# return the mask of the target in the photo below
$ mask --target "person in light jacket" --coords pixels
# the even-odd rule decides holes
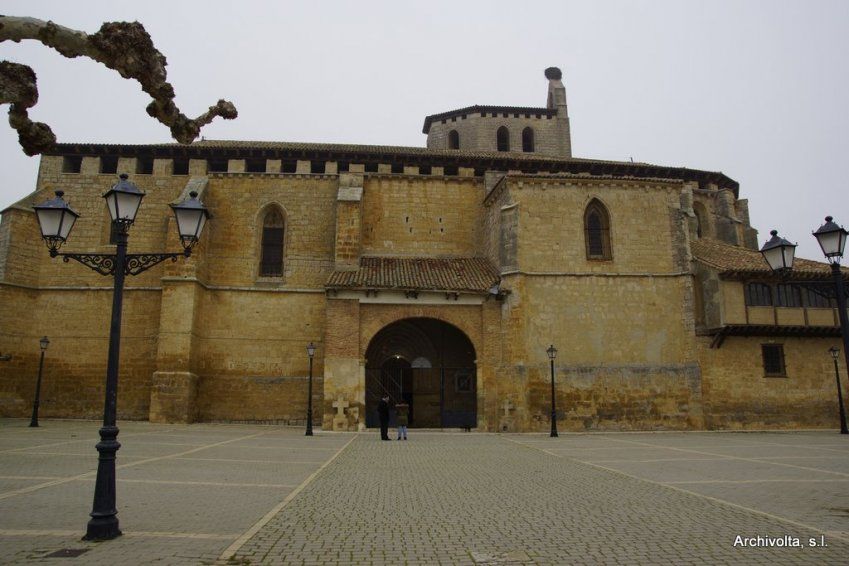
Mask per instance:
[[[409,405],[408,405],[402,401],[395,406],[396,412],[396,420],[398,431],[398,438],[395,440],[407,440],[407,429],[409,418]]]

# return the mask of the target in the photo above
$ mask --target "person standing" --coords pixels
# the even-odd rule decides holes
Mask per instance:
[[[395,440],[407,440],[407,429],[409,418],[409,405],[402,401],[395,406],[396,412],[396,419],[398,431],[398,438]]]
[[[380,426],[381,440],[390,440],[388,436],[389,414],[389,402],[390,396],[387,394],[383,396],[378,405],[377,409],[380,422]]]

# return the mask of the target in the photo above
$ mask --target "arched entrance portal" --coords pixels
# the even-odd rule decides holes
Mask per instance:
[[[371,427],[379,426],[376,407],[381,397],[388,393],[393,404],[403,401],[410,405],[410,427],[427,428],[476,427],[476,385],[475,350],[469,338],[459,329],[440,320],[425,318],[412,318],[395,322],[385,327],[373,337],[366,352],[366,426]]]

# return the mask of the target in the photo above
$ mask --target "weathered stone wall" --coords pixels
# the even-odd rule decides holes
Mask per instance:
[[[152,174],[135,174],[137,160],[121,157],[118,164],[147,195],[130,235],[130,252],[180,250],[168,205],[185,193],[189,181],[202,187],[202,198],[215,216],[190,259],[164,263],[126,282],[118,408],[120,417],[174,422],[209,421],[256,421],[304,424],[309,366],[305,348],[311,340],[319,347],[313,366],[315,422],[339,430],[357,429],[364,421],[365,352],[371,339],[387,325],[407,317],[439,318],[465,332],[476,349],[478,429],[485,430],[548,430],[550,397],[549,343],[560,350],[554,367],[561,428],[575,430],[833,426],[833,370],[825,353],[830,339],[785,340],[788,378],[763,378],[759,339],[728,337],[720,349],[709,349],[710,338],[696,338],[696,315],[702,329],[723,323],[757,322],[762,315],[744,307],[741,283],[720,280],[709,270],[691,269],[689,250],[698,205],[706,216],[703,231],[747,243],[748,210],[731,192],[662,180],[629,180],[579,176],[489,174],[485,177],[442,176],[438,167],[421,176],[415,166],[393,175],[388,164],[371,173],[355,163],[338,175],[335,162],[314,175],[309,161],[267,160],[265,173],[248,173],[246,160],[230,159],[227,173],[207,173],[207,161],[191,160],[188,175],[172,175],[171,160],[155,159]],[[60,189],[82,215],[64,251],[111,252],[108,218],[101,195],[117,178],[99,173],[99,159],[83,157],[81,173],[62,173],[61,157],[44,157],[36,193],[4,214],[0,236],[0,352],[14,357],[0,364],[0,416],[27,416],[31,408],[41,335],[50,336],[42,395],[43,416],[96,418],[101,416],[112,281],[77,264],[49,258],[30,207]],[[385,305],[325,296],[324,284],[333,268],[355,268],[361,254],[437,257],[485,256],[502,270],[504,296],[479,297],[480,304],[423,304],[409,298]],[[280,277],[259,276],[261,221],[269,205],[285,211],[284,274]],[[594,197],[608,207],[612,260],[587,260],[583,222],[584,209]],[[799,322],[795,309],[783,309],[778,323]],[[332,404],[339,399],[348,404],[340,418]]]
[[[680,211],[679,183],[637,183],[581,179],[509,178],[509,191],[518,208],[518,268],[505,278],[505,287],[512,291],[502,310],[508,348],[502,373],[516,385],[508,395],[517,406],[514,419],[520,429],[543,430],[550,426],[550,368],[545,349],[552,343],[559,351],[555,365],[558,402],[563,426],[570,429],[697,428],[702,425],[698,366],[693,353],[694,326],[691,277],[684,253],[687,223]],[[582,221],[585,207],[594,197],[602,201],[610,213],[612,257],[610,261],[587,260]]]
[[[385,255],[431,257],[450,256],[475,256],[481,253],[481,224],[478,220],[482,218],[484,190],[479,179],[443,177],[374,175],[366,177],[363,196],[363,224],[362,255]]]
[[[818,428],[823,427],[835,428],[839,427],[836,386],[833,362],[827,350],[830,346],[841,347],[839,339],[772,337],[728,337],[719,348],[710,349],[710,338],[699,338],[698,343],[699,363],[702,369],[702,385],[706,427],[710,429]],[[783,344],[787,377],[765,377],[761,349],[761,344]],[[839,364],[845,392],[846,370],[842,355]]]
[[[38,339],[45,334],[51,340],[45,358],[40,409],[40,415],[48,417],[100,418],[103,410],[109,325],[111,313],[111,286],[85,290],[49,288],[37,291],[2,285],[0,289],[0,296],[5,314],[0,316],[2,351],[14,354],[11,362],[0,362],[0,415],[21,417],[29,415],[34,397],[39,355]],[[159,307],[159,292],[130,288],[125,291],[121,346],[118,416],[125,419],[146,419],[148,415],[151,377],[155,368]]]

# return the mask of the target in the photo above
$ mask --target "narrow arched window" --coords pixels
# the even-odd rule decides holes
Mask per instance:
[[[450,130],[448,137],[449,149],[460,149],[460,142],[459,133],[455,130]]]
[[[599,200],[595,199],[590,202],[585,211],[584,218],[584,226],[587,258],[592,259],[607,260],[612,259],[612,252],[610,240],[610,224],[609,215],[605,206]]]
[[[278,277],[283,275],[283,251],[285,224],[283,215],[281,211],[275,207],[270,209],[264,216],[262,226],[261,260],[260,263],[260,276],[271,277]]]
[[[696,223],[696,234],[698,238],[707,237],[709,236],[709,225],[707,219],[707,212],[704,206],[700,203],[695,203],[693,207]]]
[[[496,137],[497,145],[497,151],[510,151],[510,147],[509,130],[504,126],[498,128]]]
[[[522,144],[523,152],[534,152],[535,149],[534,144],[534,130],[530,127],[526,127],[522,132]]]

